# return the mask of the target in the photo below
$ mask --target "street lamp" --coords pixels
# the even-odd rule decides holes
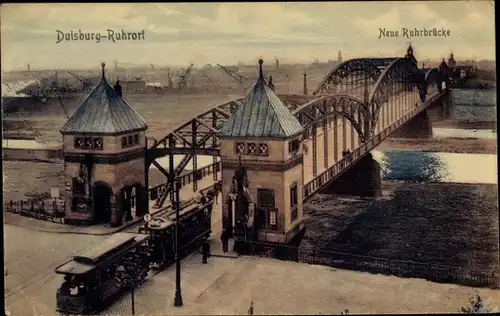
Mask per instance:
[[[131,303],[132,315],[135,315],[135,285],[134,280],[131,279],[130,275],[128,275],[124,266],[122,265],[121,265],[117,267],[116,272],[121,276],[120,280],[123,284],[123,286],[127,286],[125,287],[131,286]]]
[[[179,307],[183,306],[183,303],[181,291],[181,277],[180,273],[181,265],[180,267],[179,246],[179,224],[180,202],[180,186],[179,177],[176,176],[174,181],[175,199],[176,218],[175,233],[175,249],[176,271],[176,286],[174,304],[175,307]]]

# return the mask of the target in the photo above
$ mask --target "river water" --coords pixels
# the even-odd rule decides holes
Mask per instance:
[[[424,182],[444,182],[477,183],[498,184],[497,155],[487,154],[477,154],[413,152],[392,151],[382,152],[374,150],[372,154],[374,158],[381,166],[383,180],[406,180]],[[496,90],[476,90],[468,89],[464,90],[454,89],[451,93],[450,98],[451,104],[450,119],[454,121],[483,122],[496,122]],[[434,138],[465,138],[496,139],[497,135],[494,130],[480,129],[433,128]]]

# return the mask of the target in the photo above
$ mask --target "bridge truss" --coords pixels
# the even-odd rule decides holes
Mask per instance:
[[[304,198],[308,197],[346,170],[366,153],[383,140],[388,134],[415,115],[429,104],[426,100],[430,81],[438,81],[435,69],[423,74],[411,60],[403,58],[366,58],[349,60],[341,64],[330,72],[315,91],[315,96],[293,95],[277,95],[304,126],[304,145],[309,153],[309,141],[312,146],[311,151],[313,179],[304,184]],[[244,97],[223,104],[206,111],[189,120],[161,139],[155,140],[148,150],[146,165],[148,171],[151,164],[155,165],[168,179],[157,201],[157,207],[161,207],[172,190],[172,178],[181,174],[188,164],[192,161],[193,177],[193,190],[197,192],[197,155],[212,155],[214,166],[217,165],[220,143],[217,132],[244,101]],[[166,170],[155,160],[168,155],[183,155],[181,162],[172,170]],[[338,149],[353,148],[350,157],[339,157]],[[318,153],[322,156],[323,166],[318,165]],[[318,132],[321,132],[322,146],[318,144]],[[217,170],[213,173],[214,181],[217,181]],[[342,125],[342,131],[337,131],[337,124]],[[342,144],[338,143],[337,138],[342,138]]]

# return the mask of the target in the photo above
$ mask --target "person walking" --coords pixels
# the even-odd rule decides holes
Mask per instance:
[[[203,264],[207,264],[208,260],[208,258],[210,255],[210,244],[209,244],[207,239],[206,238],[203,242],[202,247],[202,262]]]
[[[228,252],[229,232],[225,229],[224,228],[221,234],[221,238],[220,236],[222,242],[223,250],[224,253]]]

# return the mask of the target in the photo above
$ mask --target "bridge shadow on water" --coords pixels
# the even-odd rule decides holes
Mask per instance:
[[[384,183],[385,196],[376,200],[362,200],[358,198],[347,199],[322,195],[314,198],[306,206],[305,213],[308,217],[306,223],[307,231],[301,246],[366,256],[436,265],[460,267],[472,273],[491,275],[498,264],[498,236],[499,232],[498,221],[497,188],[493,185],[481,185],[425,183]]]

